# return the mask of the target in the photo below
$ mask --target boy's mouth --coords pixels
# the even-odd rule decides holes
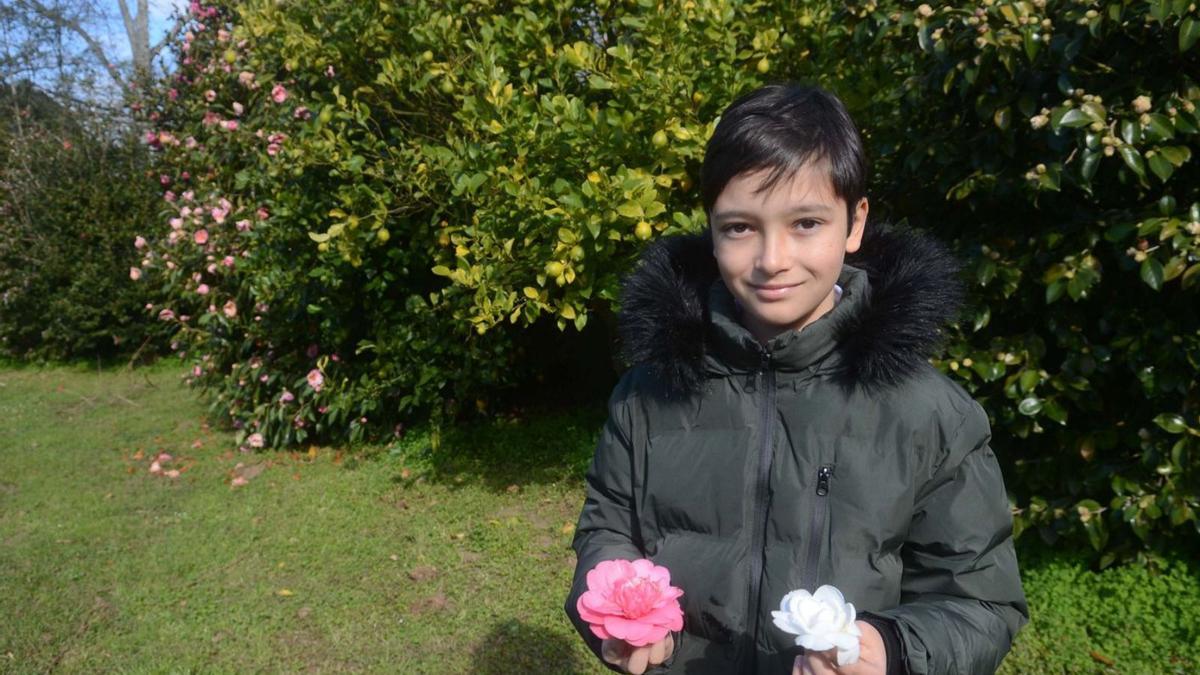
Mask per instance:
[[[761,284],[747,283],[747,285],[760,300],[774,300],[784,298],[794,289],[800,286],[800,283],[792,284],[782,284],[778,283],[766,284]]]

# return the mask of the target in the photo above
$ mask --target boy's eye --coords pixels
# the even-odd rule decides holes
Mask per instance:
[[[798,229],[807,230],[811,230],[820,226],[821,222],[813,219],[803,219],[796,222],[795,225]]]
[[[733,222],[725,225],[723,229],[725,233],[738,234],[745,233],[751,229],[750,225],[740,222]]]

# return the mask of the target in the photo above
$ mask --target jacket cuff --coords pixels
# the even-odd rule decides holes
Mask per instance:
[[[887,659],[886,675],[909,675],[906,662],[903,653],[903,644],[896,622],[892,619],[865,613],[859,615],[859,619],[869,624],[877,630],[883,639]]]

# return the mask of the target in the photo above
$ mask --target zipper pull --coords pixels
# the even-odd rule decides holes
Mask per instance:
[[[771,356],[770,352],[764,348],[761,353],[761,357],[760,368],[764,373],[770,368]]]
[[[825,464],[819,467],[816,494],[823,497],[827,495],[829,491],[829,482],[833,472],[832,465]]]

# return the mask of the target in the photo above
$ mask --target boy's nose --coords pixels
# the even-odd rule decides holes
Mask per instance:
[[[784,271],[788,268],[789,255],[787,250],[788,244],[784,235],[768,232],[763,234],[760,251],[755,265],[761,273],[767,276],[774,276]]]

